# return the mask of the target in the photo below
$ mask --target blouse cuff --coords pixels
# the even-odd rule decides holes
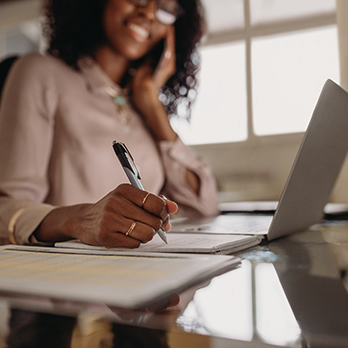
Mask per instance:
[[[193,152],[182,142],[179,137],[173,142],[163,141],[159,143],[159,147],[163,161],[166,174],[166,184],[162,191],[179,204],[179,213],[188,216],[208,216],[218,214],[217,205],[216,186],[210,168],[204,160],[195,156]],[[198,196],[187,183],[186,174],[186,169],[190,170],[198,176],[201,186]]]
[[[160,151],[162,155],[169,156],[173,160],[183,166],[189,169],[194,169],[196,166],[197,159],[190,149],[185,145],[179,137],[175,141],[171,142],[172,141],[163,141],[159,143]]]
[[[46,204],[34,204],[27,207],[22,211],[15,224],[13,234],[17,244],[26,245],[37,245],[48,246],[53,244],[40,242],[35,238],[33,234],[44,218],[47,214],[56,207]]]

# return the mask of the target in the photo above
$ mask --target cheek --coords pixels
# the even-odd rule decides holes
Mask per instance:
[[[104,15],[103,18],[103,22],[104,32],[108,35],[113,29],[114,24],[115,20],[114,12],[112,8],[113,7],[109,2],[109,4],[105,9]]]
[[[120,26],[122,19],[126,16],[132,11],[133,7],[132,5],[125,1],[114,0],[110,0],[112,1],[109,1],[105,8],[104,13],[103,19],[104,29],[105,32],[110,32],[113,30],[115,30],[115,26]]]

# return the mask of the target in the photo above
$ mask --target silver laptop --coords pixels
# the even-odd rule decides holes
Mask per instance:
[[[289,234],[305,230],[322,220],[324,208],[329,199],[332,190],[346,156],[348,148],[348,94],[339,86],[331,80],[327,80],[323,88],[289,175],[277,207],[273,216],[254,214],[241,214],[221,215],[214,218],[184,219],[173,222],[172,232],[187,232],[265,235],[269,241]]]

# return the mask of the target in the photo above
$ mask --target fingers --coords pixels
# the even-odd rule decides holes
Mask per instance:
[[[180,298],[178,294],[172,294],[170,298],[168,300],[168,308],[173,307],[179,304],[180,300]]]
[[[124,216],[129,217],[127,218],[138,220],[137,218],[141,219],[140,221],[147,222],[151,224],[156,224],[152,227],[159,229],[161,227],[161,223],[157,227],[155,220],[151,217],[156,217],[163,221],[168,217],[167,203],[171,211],[176,211],[175,207],[176,205],[174,202],[170,201],[151,193],[139,189],[131,185],[127,184],[121,184],[115,191],[115,195],[121,195],[125,197],[127,201],[128,201],[143,209],[137,209],[133,206],[126,202],[124,202]]]
[[[168,216],[168,214],[165,200],[156,195],[139,189],[129,184],[122,184],[114,191],[115,199],[115,209],[119,210],[120,204],[120,200],[119,196],[123,197],[122,202],[122,210],[121,214],[126,218],[142,222],[151,226],[156,230],[160,229],[163,222]]]
[[[138,196],[139,190],[132,198],[135,204],[139,206],[143,209],[143,212],[137,212],[137,218],[135,219],[145,222],[148,226],[152,226],[155,234],[161,227],[165,232],[170,231],[171,227],[170,218],[170,214],[177,212],[178,208],[176,203],[168,199],[162,195],[160,197],[149,192],[144,191],[140,191],[142,195],[141,204]],[[149,241],[153,236],[149,239],[148,235],[146,236],[139,237],[139,234],[136,236],[132,233],[133,238],[137,238],[143,242]],[[127,215],[128,218],[133,218],[133,215]],[[131,229],[134,225],[134,224],[129,226]],[[126,236],[130,235],[129,230]],[[151,213],[150,215],[145,212]],[[140,227],[141,225],[137,226]]]
[[[168,214],[166,219],[164,220],[163,221],[162,227],[163,231],[167,232],[170,231],[172,226],[170,220],[170,216],[178,211],[178,205],[174,202],[170,200],[168,200],[165,196],[161,195],[160,197],[162,197],[165,201],[167,208],[167,210]]]
[[[167,210],[170,215],[176,213],[178,210],[178,205],[173,201],[169,200],[165,197],[163,196],[164,199],[166,203],[167,209]]]
[[[173,55],[175,52],[175,31],[174,26],[170,26],[168,29],[168,31],[166,39],[166,45],[168,49],[168,51],[172,53]]]
[[[176,69],[175,48],[175,34],[174,27],[170,26],[168,29],[167,35],[165,38],[165,47],[159,62],[154,72],[153,77],[154,81],[160,86],[161,86],[174,74]]]
[[[154,304],[149,307],[145,308],[146,312],[153,313],[163,313],[167,310],[175,310],[172,308],[176,306],[180,303],[180,298],[178,294],[172,294],[167,298],[162,300]]]
[[[165,200],[156,195],[149,193],[145,195],[143,201],[142,199],[141,207],[145,210],[156,216],[158,216],[163,222],[168,216],[167,206]]]
[[[142,223],[138,221],[126,220],[130,224],[129,227],[124,234],[126,237],[130,237],[139,241],[142,243],[146,243],[150,241],[152,239],[156,232],[151,226]]]
[[[123,226],[129,225],[128,229],[124,227],[119,227],[115,230],[106,231],[106,233],[100,235],[99,240],[100,244],[108,248],[120,247],[133,248],[138,248],[142,242],[142,244],[149,242],[153,238],[156,233],[155,229],[148,225],[140,222],[127,219],[125,219]]]
[[[156,215],[160,217],[162,224],[156,231],[161,228],[166,232],[170,231],[171,228],[170,215],[176,213],[178,209],[178,207],[176,203],[168,199],[161,195],[162,202],[158,200],[158,196],[147,193],[144,198],[142,202],[142,208],[147,210]],[[152,204],[150,208],[150,202],[147,201],[152,199],[153,197],[156,201],[157,205]]]
[[[146,194],[142,200],[141,207],[144,208],[144,204],[145,204],[148,197],[149,197],[150,193],[149,192],[147,193]]]
[[[117,247],[137,248],[142,243],[146,243],[150,241],[158,230],[162,227],[164,231],[169,231],[171,227],[169,217],[169,212],[174,213],[177,209],[177,204],[165,198],[139,189],[129,184],[122,184],[99,202],[100,210],[95,216],[100,216],[97,223],[99,232],[98,231],[97,243],[103,245],[108,248]]]
[[[175,31],[174,26],[170,26],[168,29],[168,33],[166,39],[166,44],[165,55],[167,56],[169,69],[171,75],[175,73],[176,67],[175,42]]]

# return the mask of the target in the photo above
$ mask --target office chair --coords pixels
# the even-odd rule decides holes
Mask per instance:
[[[11,67],[14,62],[18,57],[19,56],[11,56],[7,58],[0,62],[0,97],[1,99],[1,95],[4,84],[9,71]]]

